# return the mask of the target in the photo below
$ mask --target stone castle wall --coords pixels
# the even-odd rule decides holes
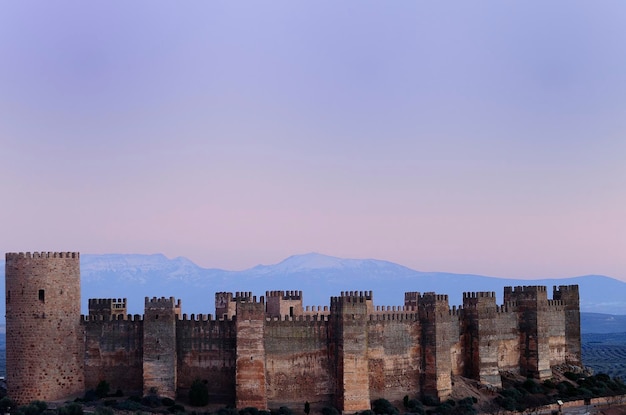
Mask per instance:
[[[331,359],[333,351],[331,345],[329,321],[326,319],[308,316],[291,317],[273,317],[265,322],[265,334],[264,338],[266,367],[267,395],[268,402],[274,407],[287,406],[293,408],[300,408],[307,400],[313,409],[320,409],[332,402],[335,388],[334,377],[331,368]]]
[[[95,389],[100,381],[107,381],[110,385],[111,391],[114,392],[119,389],[132,394],[141,394],[143,390],[143,319],[139,316],[122,317],[102,316],[96,315],[86,317],[82,324],[85,342],[84,366],[85,390]]]
[[[497,305],[494,292],[465,293],[462,306],[450,307],[445,294],[406,292],[404,307],[374,307],[372,292],[344,292],[330,300],[330,306],[303,308],[301,291],[270,291],[258,299],[250,293],[216,293],[216,315],[183,315],[180,301],[173,298],[146,298],[144,316],[121,315],[126,305],[125,299],[100,299],[90,301],[90,315],[80,317],[78,254],[7,254],[7,373],[10,396],[22,404],[34,399],[58,399],[92,389],[102,380],[127,393],[155,393],[172,398],[186,396],[195,379],[206,381],[211,402],[243,407],[274,408],[285,406],[298,408],[308,401],[317,410],[332,404],[343,412],[368,409],[373,399],[384,398],[399,406],[404,395],[446,399],[452,391],[452,374],[465,376],[499,388],[502,370],[542,378],[550,377],[552,366],[567,363],[580,364],[580,336],[577,286],[555,287],[551,301],[545,287],[505,287],[504,305]]]
[[[211,315],[192,315],[188,320],[185,314],[182,319],[178,320],[176,329],[178,384],[178,393],[186,397],[194,380],[198,379],[206,381],[209,392],[209,398],[211,402],[235,402],[236,344],[236,330],[234,321],[230,319],[214,320]]]
[[[367,330],[368,348],[367,353],[369,377],[369,388],[370,396],[377,398],[384,398],[393,402],[398,402],[402,400],[407,391],[419,391],[422,366],[421,332],[417,312],[408,311],[373,315],[368,323]]]

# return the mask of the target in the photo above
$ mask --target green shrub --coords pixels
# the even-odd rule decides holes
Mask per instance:
[[[191,405],[197,407],[202,406],[206,406],[209,402],[209,397],[208,388],[206,382],[199,379],[195,379],[192,384],[189,393],[189,401]]]
[[[91,389],[90,389],[86,391],[81,401],[84,402],[91,402],[95,401],[99,398],[95,390]]]
[[[83,415],[84,411],[83,412],[83,407],[79,404],[75,403],[71,403],[68,405],[64,406],[57,409],[57,414],[60,415]]]
[[[175,401],[174,400],[170,398],[165,397],[161,399],[161,404],[164,406],[169,407],[175,405]]]
[[[543,393],[543,391],[540,385],[532,379],[528,378],[522,383],[522,387],[528,392],[533,394],[538,393]]]
[[[132,412],[141,410],[145,407],[140,403],[141,399],[138,397],[132,397],[124,401],[117,402],[115,406],[114,406],[116,410]]]
[[[10,408],[11,409],[16,408],[17,406],[15,402],[11,399],[6,396],[0,399],[0,412],[3,413],[8,413]]]
[[[281,406],[278,410],[275,411],[271,411],[272,415],[293,415],[293,413],[291,409],[285,406]]]
[[[495,402],[499,405],[504,409],[508,411],[515,411],[517,406],[517,404],[516,400],[510,397],[500,396],[499,396],[495,398]]]
[[[239,411],[239,415],[257,415],[259,414],[259,410],[257,408],[253,407],[247,407]]]
[[[31,403],[25,406],[21,407],[22,413],[25,415],[39,415],[42,413],[41,412],[37,406]]]
[[[563,374],[567,379],[574,381],[576,381],[582,377],[584,376],[581,374],[568,371]]]
[[[422,402],[416,399],[409,399],[406,406],[408,410],[412,413],[422,413],[423,411],[423,407]]]
[[[112,408],[108,407],[97,407],[95,410],[95,415],[114,415],[114,412]]]
[[[110,386],[108,382],[104,380],[101,380],[96,387],[95,392],[99,399],[100,398],[104,398],[108,396],[110,390]]]
[[[322,414],[325,415],[339,415],[339,411],[336,408],[332,407],[324,407],[322,410]]]
[[[552,379],[548,379],[542,382],[542,386],[546,389],[553,390],[557,388],[557,386]]]
[[[175,414],[181,413],[185,413],[185,409],[182,405],[178,404],[174,404],[168,408],[168,412]]]
[[[224,407],[226,408],[221,408],[217,411],[217,415],[238,415],[238,411],[236,409],[228,407]]]
[[[161,406],[161,400],[158,396],[153,394],[148,394],[150,395],[144,396],[141,400],[141,404],[147,407],[152,408],[156,408],[160,406]]]
[[[424,395],[422,401],[425,406],[436,406],[439,404],[439,400],[435,396],[429,395]]]
[[[379,398],[372,402],[372,409],[375,414],[399,415],[398,409],[391,404],[387,399]]]

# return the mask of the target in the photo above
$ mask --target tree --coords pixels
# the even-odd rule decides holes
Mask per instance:
[[[189,401],[192,406],[206,406],[209,402],[209,397],[208,388],[205,382],[199,379],[195,379],[192,383],[189,394]]]
[[[110,386],[108,382],[104,380],[101,380],[96,387],[95,392],[98,397],[99,398],[103,398],[107,397],[110,391]]]

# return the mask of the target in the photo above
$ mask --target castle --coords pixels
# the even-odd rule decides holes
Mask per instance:
[[[330,300],[330,306],[304,308],[300,291],[270,291],[258,298],[248,292],[215,294],[215,315],[183,315],[180,300],[169,298],[146,298],[144,315],[126,315],[126,299],[89,299],[89,315],[80,314],[80,267],[79,252],[41,253],[6,253],[7,386],[9,396],[22,405],[36,399],[50,401],[83,394],[103,380],[128,394],[157,394],[168,397],[185,396],[195,379],[207,380],[211,401],[238,407],[276,408],[282,405],[300,409],[307,400],[313,409],[332,405],[342,411],[369,410],[371,399],[384,398],[398,405],[405,395],[445,400],[452,391],[452,375],[465,376],[495,387],[501,386],[500,372],[506,371],[541,379],[552,377],[552,366],[566,363],[580,365],[581,351],[578,285],[553,287],[553,299],[548,299],[546,286],[505,287],[503,305],[497,305],[494,292],[464,293],[462,306],[450,308],[446,294],[406,292],[403,306],[389,307],[374,306],[372,292],[344,292]]]

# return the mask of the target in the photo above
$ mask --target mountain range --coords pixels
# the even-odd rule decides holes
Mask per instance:
[[[405,291],[448,293],[450,305],[462,305],[462,292],[495,291],[498,304],[503,302],[503,286],[547,285],[550,298],[553,285],[579,284],[582,313],[597,313],[596,321],[602,321],[601,314],[626,315],[626,283],[606,276],[590,275],[559,279],[524,280],[439,272],[420,272],[392,262],[370,259],[345,259],[314,253],[301,255],[294,255],[274,265],[259,265],[243,271],[233,271],[200,267],[184,257],[169,259],[162,254],[144,255],[125,254],[81,255],[81,282],[82,312],[87,313],[88,298],[127,298],[129,314],[143,314],[144,297],[175,297],[182,300],[183,312],[189,314],[214,313],[214,293],[218,292],[252,291],[254,295],[261,296],[270,290],[302,290],[304,305],[329,305],[329,298],[343,291],[372,291],[375,305],[402,305]],[[0,263],[0,285],[4,286],[4,263]],[[4,301],[0,305],[0,315],[4,315]]]

